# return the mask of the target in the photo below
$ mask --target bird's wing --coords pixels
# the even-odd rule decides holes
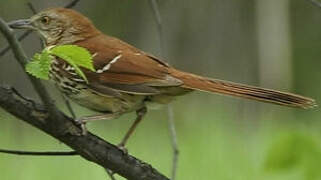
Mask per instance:
[[[160,60],[118,40],[123,43],[119,48],[119,41],[114,47],[112,42],[105,40],[101,42],[96,40],[92,43],[83,43],[79,45],[88,49],[94,56],[94,65],[97,72],[84,71],[90,83],[89,84],[94,89],[101,89],[106,87],[128,93],[137,94],[160,94],[158,87],[166,87],[179,86],[183,82],[169,75],[169,66]]]

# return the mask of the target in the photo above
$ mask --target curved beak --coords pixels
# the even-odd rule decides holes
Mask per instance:
[[[34,27],[33,27],[31,22],[30,19],[20,19],[22,20],[17,20],[9,22],[8,25],[10,28],[15,29],[34,29]]]

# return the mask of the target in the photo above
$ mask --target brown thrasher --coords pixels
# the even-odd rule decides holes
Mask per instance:
[[[185,94],[194,90],[216,93],[256,100],[286,106],[301,108],[309,108],[315,106],[315,101],[309,98],[293,94],[214,79],[203,77],[175,69],[159,59],[136,48],[116,38],[105,35],[94,26],[88,18],[73,10],[61,8],[53,8],[39,13],[33,16],[29,19],[14,21],[8,24],[13,28],[22,28],[36,30],[44,41],[46,46],[50,46],[68,44],[78,45],[87,49],[92,53],[96,72],[82,69],[88,80],[88,85],[75,71],[71,66],[57,57],[51,66],[50,77],[67,96],[77,103],[90,109],[103,113],[102,115],[86,117],[80,118],[79,122],[84,126],[85,122],[95,120],[115,118],[125,113],[137,111],[137,119],[127,133],[120,145],[124,146],[129,137],[146,112],[146,105],[150,102],[154,103],[165,104],[171,101],[173,97]]]

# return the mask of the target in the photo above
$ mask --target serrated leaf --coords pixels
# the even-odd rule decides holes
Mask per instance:
[[[92,71],[95,71],[91,54],[90,53],[87,49],[74,45],[60,45],[62,46],[57,46],[49,47],[44,50],[43,50],[41,54],[35,54],[31,62],[27,64],[26,69],[27,72],[38,78],[44,79],[47,80],[49,79],[49,72],[52,61],[53,63],[53,57],[51,56],[56,56],[67,62],[69,64],[74,68],[76,73],[88,83],[88,81],[85,75],[81,69],[79,68],[82,67],[88,69]]]
[[[50,53],[63,59],[71,64],[71,62],[77,66],[79,66],[88,69],[92,71],[95,71],[93,64],[92,56],[88,50],[82,47],[74,45],[60,45],[62,46],[57,46],[50,49]]]
[[[88,81],[85,75],[81,69],[80,70],[79,66],[77,66],[74,62],[70,61],[66,61],[73,67],[74,67],[76,73],[87,82],[85,83],[88,83]]]
[[[40,54],[36,53],[30,62],[25,67],[27,72],[36,77],[41,79],[48,80],[49,80],[49,71],[51,63],[51,58],[48,52],[45,51]]]

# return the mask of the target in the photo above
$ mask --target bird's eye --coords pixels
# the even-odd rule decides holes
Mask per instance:
[[[49,24],[50,20],[50,18],[46,16],[45,16],[41,18],[41,23],[45,24]]]

